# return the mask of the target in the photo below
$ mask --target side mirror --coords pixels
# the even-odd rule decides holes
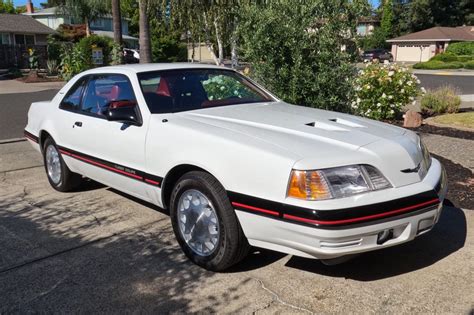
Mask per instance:
[[[104,112],[104,114],[108,121],[115,121],[131,125],[141,126],[142,124],[141,118],[138,109],[138,104],[134,101],[112,101]]]

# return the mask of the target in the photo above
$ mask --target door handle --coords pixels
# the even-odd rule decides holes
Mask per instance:
[[[82,122],[78,121],[75,122],[73,127],[77,126],[78,127],[82,127]]]

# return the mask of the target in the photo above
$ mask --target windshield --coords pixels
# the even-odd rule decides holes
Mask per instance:
[[[152,113],[165,113],[191,110],[211,107],[232,105],[246,103],[268,102],[273,101],[273,98],[253,84],[243,76],[233,71],[228,70],[210,69],[180,69],[178,70],[170,70],[139,73],[138,77],[147,105]]]

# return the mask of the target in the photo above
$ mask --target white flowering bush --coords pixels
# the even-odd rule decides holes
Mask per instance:
[[[420,89],[419,85],[420,81],[405,67],[394,64],[383,64],[373,63],[367,65],[365,69],[359,71],[358,76],[355,81],[355,98],[352,103],[351,106],[355,113],[372,119],[381,120],[390,120],[395,118],[400,112],[403,106],[415,102],[415,98],[423,92],[423,88]]]

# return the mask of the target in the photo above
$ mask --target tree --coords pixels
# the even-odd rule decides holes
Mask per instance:
[[[243,50],[246,60],[252,64],[251,76],[271,90],[284,100],[296,104],[341,111],[350,111],[350,100],[353,94],[352,83],[356,71],[351,62],[351,55],[347,52],[340,50],[342,46],[347,44],[355,32],[357,19],[363,12],[360,2],[348,0],[339,0],[327,1],[323,0],[299,1],[296,5],[294,0],[279,0],[262,7],[256,6],[249,6],[241,16],[246,18],[239,25],[243,41]]]
[[[86,36],[91,36],[90,27],[90,23],[95,20],[107,14],[110,10],[110,6],[108,3],[101,0],[64,0],[64,2],[60,5],[58,10],[64,14],[67,14],[84,22],[86,26]]]
[[[383,3],[382,8],[381,29],[387,38],[388,38],[393,35],[393,24],[392,26],[393,18],[393,5],[392,0],[384,0]]]
[[[122,44],[122,30],[121,15],[120,4],[120,0],[111,0],[112,16],[113,20],[113,24],[114,40],[117,45],[121,46]]]
[[[15,14],[16,12],[15,7],[12,0],[8,0],[4,1],[5,0],[0,0],[0,13],[2,13]]]
[[[393,9],[393,35],[397,36],[412,32],[419,31],[436,26],[442,26],[455,27],[465,25],[470,25],[474,24],[474,2],[471,0],[391,0],[394,2]]]
[[[148,0],[138,0],[139,6],[139,33],[140,55],[140,63],[149,63],[152,61],[150,35],[150,23],[147,10],[148,4]]]

